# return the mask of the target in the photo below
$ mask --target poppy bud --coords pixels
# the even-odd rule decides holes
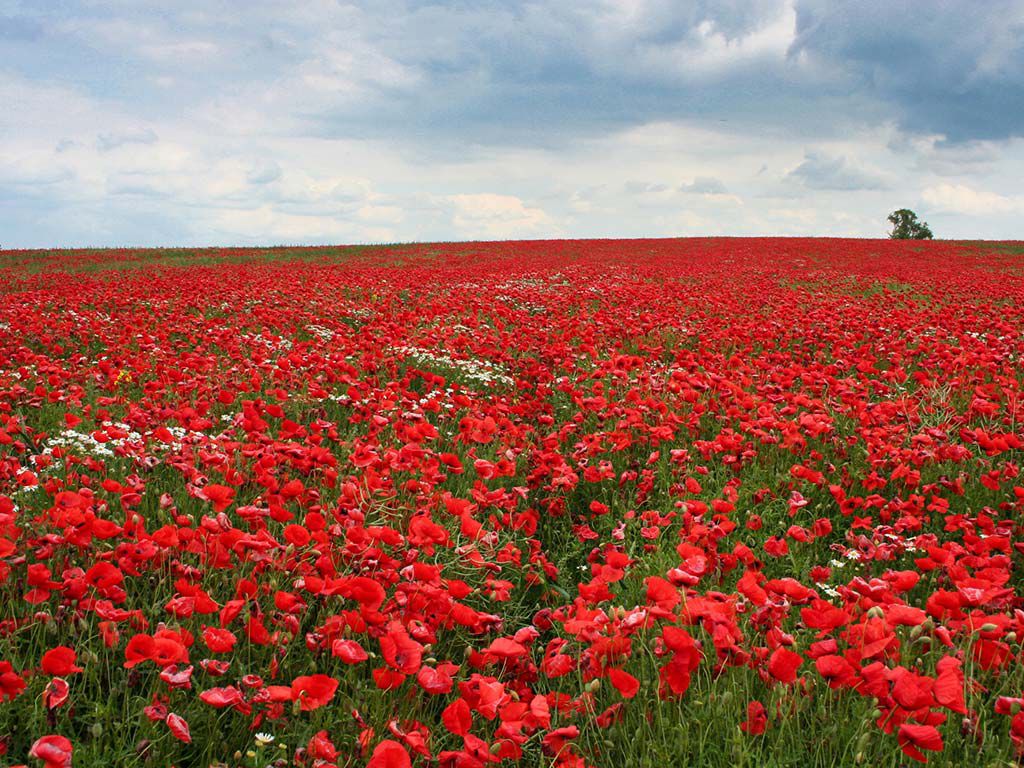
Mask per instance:
[[[873,619],[884,618],[884,610],[879,606],[874,606],[867,611],[867,616]]]
[[[97,739],[101,737],[104,729],[102,723],[98,722],[95,722],[90,726],[89,730],[92,737]]]
[[[502,747],[501,742],[495,741],[489,748],[490,754],[495,755],[500,751]]]
[[[599,690],[601,686],[601,682],[600,678],[596,678],[591,681],[585,686],[585,690],[590,693],[595,693]]]
[[[984,632],[988,633],[998,631],[998,626],[993,623],[989,622],[982,625],[979,629],[980,632]]]
[[[1004,640],[1009,643],[1015,643],[1017,639],[1017,634],[1014,630],[1005,635]]]

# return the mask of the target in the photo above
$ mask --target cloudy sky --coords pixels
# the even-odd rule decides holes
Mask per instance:
[[[465,0],[336,2],[332,0],[102,0],[0,0],[0,246],[266,244],[556,237],[746,234],[885,236],[888,211],[911,206],[943,237],[1024,239],[1024,0]]]

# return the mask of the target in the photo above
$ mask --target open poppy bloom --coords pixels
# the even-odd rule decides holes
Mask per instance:
[[[72,764],[72,744],[67,738],[57,735],[47,735],[35,741],[28,752],[30,756],[43,761],[43,768],[69,768]]]
[[[43,671],[47,674],[55,676],[64,676],[82,672],[83,668],[76,665],[76,654],[73,649],[63,646],[59,646],[48,651],[43,655],[40,665]]]
[[[292,684],[291,689],[293,700],[298,701],[303,711],[311,711],[326,705],[332,700],[338,687],[338,681],[330,676],[319,674],[308,676],[302,676],[295,679]]]
[[[398,742],[390,739],[380,742],[374,749],[372,755],[366,766],[370,768],[411,768],[411,761],[408,751]]]

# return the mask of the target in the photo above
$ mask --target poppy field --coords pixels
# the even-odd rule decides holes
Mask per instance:
[[[36,766],[532,767],[1020,765],[1024,751],[1024,401],[1024,243],[722,238],[469,243],[323,248],[0,252],[0,764]]]

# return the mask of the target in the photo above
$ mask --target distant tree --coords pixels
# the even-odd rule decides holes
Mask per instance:
[[[889,235],[891,239],[933,239],[933,234],[926,223],[918,221],[917,215],[909,209],[899,209],[888,215],[888,221],[894,226]]]

